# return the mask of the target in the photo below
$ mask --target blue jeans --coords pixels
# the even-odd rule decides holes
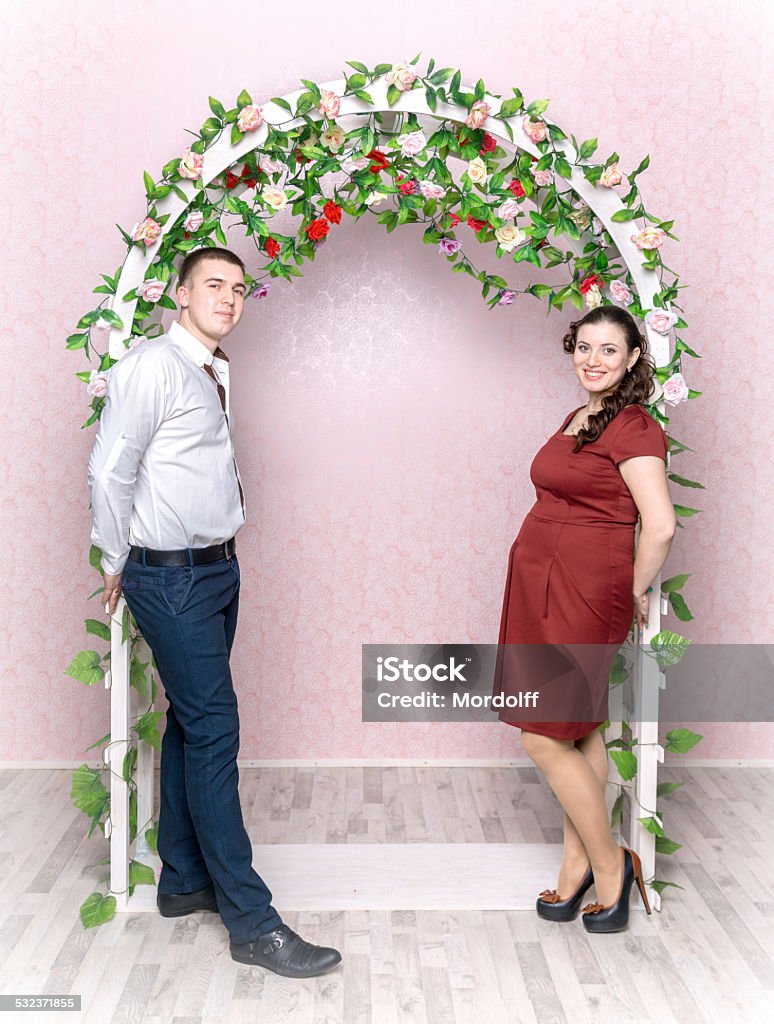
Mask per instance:
[[[229,664],[237,620],[240,580],[237,556],[207,565],[165,568],[148,566],[128,560],[121,575],[124,598],[153,654],[169,703],[161,754],[158,847],[162,865],[158,891],[169,894],[191,893],[214,883],[219,911],[234,943],[246,943],[283,923],[271,903],[271,892],[252,866],[252,847],[244,826],[238,790],[239,717]]]

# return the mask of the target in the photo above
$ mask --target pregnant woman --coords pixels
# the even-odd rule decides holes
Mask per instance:
[[[612,661],[635,621],[640,631],[647,625],[650,585],[666,560],[677,523],[666,479],[667,435],[642,405],[651,398],[655,369],[644,338],[629,312],[614,306],[600,306],[572,324],[562,343],[588,400],[573,412],[536,455],[529,470],[538,498],[524,521],[510,553],[500,631],[497,691],[539,690],[547,697],[553,721],[512,721],[514,710],[502,711],[501,718],[520,728],[523,748],[545,775],[565,813],[563,857],[556,890],[544,890],[537,899],[537,913],[544,918],[562,922],[576,918],[584,894],[594,884],[597,902],[584,907],[583,924],[589,932],[617,931],[627,927],[630,890],[635,879],[649,913],[639,856],[615,843],[606,805],[607,753],[599,727],[606,719],[608,679]],[[634,558],[634,531],[639,516],[642,525]],[[589,721],[559,720],[587,716]]]

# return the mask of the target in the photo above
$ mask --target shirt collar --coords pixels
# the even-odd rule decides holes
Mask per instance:
[[[178,322],[173,322],[167,333],[174,341],[182,347],[197,366],[211,365],[213,361],[213,355],[207,347],[189,331]]]

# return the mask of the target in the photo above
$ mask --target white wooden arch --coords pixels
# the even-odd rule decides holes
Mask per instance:
[[[111,863],[110,884],[119,911],[155,910],[155,891],[144,885],[128,897],[130,848],[129,835],[129,787],[123,778],[122,764],[130,741],[130,718],[139,713],[135,692],[129,686],[129,644],[122,639],[123,598],[111,622],[111,671],[105,682],[111,687],[111,811],[109,830]],[[666,680],[656,661],[638,646],[634,651],[633,706],[627,718],[637,744],[638,771],[632,782],[623,781],[611,761],[610,780],[623,786],[630,800],[631,812],[626,842],[641,858],[645,880],[655,877],[655,837],[636,818],[655,816],[658,763],[664,760],[664,749],[658,742],[658,695]],[[554,141],[555,148],[563,150],[572,168],[571,177],[562,179],[553,168],[554,178],[564,180],[590,208],[609,233],[632,278],[643,311],[652,308],[661,286],[657,273],[642,267],[643,254],[631,240],[632,222],[613,222],[612,215],[625,207],[613,189],[592,185],[572,163],[576,154],[569,140]],[[126,327],[110,329],[109,353],[118,360],[128,351],[124,344],[132,325],[137,299],[125,301],[121,298],[141,284],[166,235],[199,194],[191,180],[176,183],[189,199],[187,203],[173,192],[155,203],[159,215],[170,214],[157,241],[150,247],[132,247],[123,266],[112,306]],[[342,97],[337,123],[379,113],[392,123],[400,113],[415,113],[420,121],[464,121],[468,113],[465,108],[438,100],[436,111],[429,110],[422,88],[402,93],[397,105],[391,108],[387,101],[387,84],[383,76],[368,86],[373,106],[353,96],[343,96],[347,83],[342,79],[319,85]],[[252,151],[260,150],[271,125],[290,130],[305,123],[306,119],[323,120],[316,107],[295,119],[275,102],[262,103],[263,124],[233,145],[227,129],[205,153],[201,179],[206,185]],[[483,127],[506,149],[514,147],[540,158],[542,154],[523,131],[520,117],[509,120],[513,141],[498,114],[501,100],[488,94],[484,96],[491,112]],[[141,743],[138,755],[136,779],[138,794],[137,821],[139,826],[152,819],[154,751],[147,743]],[[622,686],[611,691],[609,741],[621,736],[624,717]],[[670,362],[669,339],[643,325],[656,366]],[[642,643],[647,644],[660,630],[661,615],[667,613],[667,600],[653,601]],[[135,841],[134,858],[147,862],[153,861],[141,831]],[[302,88],[283,97],[294,111]],[[650,887],[650,904],[660,910],[660,894]],[[653,592],[660,595],[661,575],[653,583]],[[566,237],[563,241],[577,251],[580,244]]]

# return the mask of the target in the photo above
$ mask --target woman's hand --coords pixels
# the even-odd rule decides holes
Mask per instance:
[[[649,598],[651,591],[650,587],[644,594],[640,595],[634,594],[633,596],[635,619],[635,625],[639,630],[641,636],[643,629],[648,626],[649,604]]]

